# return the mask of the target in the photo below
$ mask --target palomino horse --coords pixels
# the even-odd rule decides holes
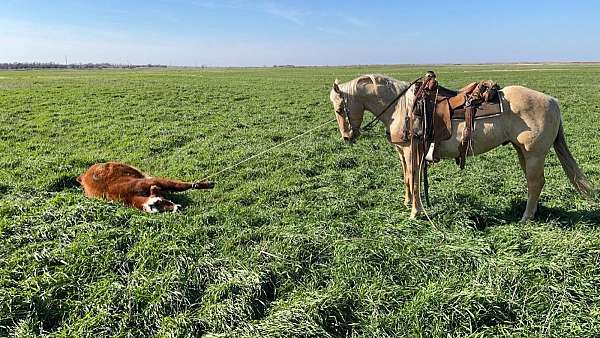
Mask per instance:
[[[476,155],[486,152],[508,142],[512,144],[517,152],[520,165],[526,177],[528,190],[527,204],[521,221],[526,221],[534,216],[540,194],[545,182],[544,175],[544,161],[549,150],[552,145],[567,176],[575,188],[584,196],[591,196],[593,192],[592,186],[580,169],[568,148],[565,139],[559,106],[556,99],[537,91],[520,86],[509,86],[502,89],[502,98],[509,109],[498,115],[476,120],[473,135],[472,153]],[[353,141],[358,137],[365,110],[372,112],[385,126],[389,140],[389,135],[402,135],[406,115],[412,109],[415,98],[411,83],[399,81],[382,75],[372,74],[359,77],[346,83],[340,84],[336,80],[330,93],[330,99],[333,103],[340,132],[344,140]],[[415,217],[422,212],[420,193],[420,180],[421,168],[412,164],[413,159],[410,155],[410,144],[393,143],[401,158],[404,173],[405,193],[404,197],[406,205],[412,205],[411,217]],[[457,158],[459,154],[459,146],[465,127],[465,121],[452,120],[452,137],[438,144],[440,158]],[[382,112],[397,96],[405,91],[403,95],[384,112]]]

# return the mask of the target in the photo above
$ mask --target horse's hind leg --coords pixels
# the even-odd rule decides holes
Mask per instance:
[[[401,160],[402,167],[403,173],[404,187],[405,185],[404,194],[404,205],[406,206],[410,206],[412,198],[410,182],[410,172],[408,171],[406,161],[400,147],[395,147]]]
[[[522,169],[523,173],[526,173],[526,165],[525,158],[523,152],[523,151],[517,144],[513,143],[512,144],[517,153],[520,166]]]
[[[528,197],[525,211],[521,219],[521,223],[532,218],[537,210],[538,202],[542,189],[545,183],[544,172],[544,168],[545,156],[541,155],[531,155],[525,154],[526,175],[528,191]]]

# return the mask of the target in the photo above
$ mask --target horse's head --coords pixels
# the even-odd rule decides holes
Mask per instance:
[[[354,94],[349,92],[348,87],[350,86],[340,86],[337,79],[334,83],[330,93],[330,99],[333,105],[340,132],[343,139],[347,141],[354,141],[360,134],[360,127],[363,119],[365,107],[357,99]]]

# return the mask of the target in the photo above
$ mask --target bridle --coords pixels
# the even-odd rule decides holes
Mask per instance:
[[[342,93],[342,103],[341,108],[340,110],[336,110],[336,113],[342,116],[349,127],[351,132],[353,132],[352,123],[351,125],[349,115],[350,111],[349,102],[349,98],[347,93]]]
[[[386,105],[384,109],[371,120],[364,128],[359,128],[364,131],[368,131],[378,122],[380,117],[393,105],[402,97],[417,83],[425,78],[426,81],[430,79],[429,72],[426,75],[415,79],[390,102]],[[350,109],[348,103],[349,101],[348,94],[344,92],[342,96],[342,107],[341,112],[335,111],[342,116],[349,127],[352,134],[355,134],[349,117]]]
[[[394,104],[403,96],[405,95],[412,86],[423,79],[423,77],[419,77],[413,81],[401,92],[378,114],[361,130],[367,131],[371,129],[379,120],[379,116],[380,117]]]
[[[381,116],[416,84],[420,81],[422,81],[415,93],[416,99],[411,108],[413,116],[419,102],[421,103],[421,110],[424,103],[424,93],[433,81],[434,85],[436,84],[435,80],[436,76],[434,72],[428,71],[425,75],[414,80],[391,101],[386,105],[384,109],[371,120],[362,130],[367,131],[371,129],[379,120]],[[425,161],[425,150],[423,147],[423,157],[417,162],[423,162],[423,181],[424,187],[423,191],[427,205],[429,205],[429,195],[428,168],[427,161]],[[344,119],[348,124],[353,135],[354,131],[350,122],[349,114],[350,110],[348,106],[348,99],[347,95],[342,95],[343,105],[342,110]],[[408,112],[405,117],[405,123],[404,138],[408,139],[408,132],[407,128],[410,121],[409,114]],[[416,137],[413,135],[410,142],[411,152],[416,157],[416,146],[412,141]],[[426,140],[427,136],[422,135],[423,140]],[[423,129],[427,130],[427,125],[425,124]],[[427,121],[426,117],[423,121]]]

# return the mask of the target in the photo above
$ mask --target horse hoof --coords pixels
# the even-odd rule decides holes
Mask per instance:
[[[525,215],[520,219],[519,223],[525,223],[531,220],[533,218],[529,216],[525,216]]]
[[[415,219],[419,218],[420,215],[421,217],[422,211],[420,210],[413,210],[411,213],[410,217],[411,219]]]

